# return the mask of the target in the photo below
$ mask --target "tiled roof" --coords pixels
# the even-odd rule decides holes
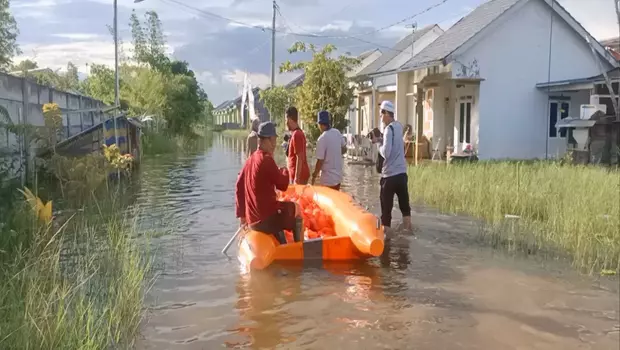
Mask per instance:
[[[491,0],[478,7],[460,20],[434,41],[425,48],[409,61],[403,65],[403,68],[414,68],[423,66],[434,62],[441,61],[482,30],[507,10],[521,0]]]
[[[380,72],[382,67],[383,67],[397,56],[406,49],[411,46],[412,43],[418,40],[432,29],[436,25],[429,25],[415,32],[408,35],[399,41],[391,50],[387,50],[383,53],[373,62],[359,72],[356,76],[363,76],[368,75],[374,73]]]

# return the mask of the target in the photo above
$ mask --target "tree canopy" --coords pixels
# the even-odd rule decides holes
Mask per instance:
[[[295,89],[288,89],[282,86],[276,86],[265,90],[260,90],[260,98],[264,105],[268,110],[272,120],[278,124],[283,125],[283,118],[286,108],[294,104],[295,98]]]
[[[330,56],[337,48],[331,44],[322,48],[318,48],[314,45],[297,42],[287,51],[292,54],[298,52],[312,52],[312,60],[293,63],[289,61],[283,63],[280,68],[280,72],[288,72],[302,69],[305,73],[304,84],[297,88],[295,96],[298,110],[312,138],[317,139],[319,131],[316,125],[316,115],[321,110],[328,110],[332,117],[332,127],[342,131],[347,127],[346,117],[353,99],[353,88],[346,73],[359,63],[357,59],[345,56],[334,57]]]
[[[130,60],[125,60],[119,68],[121,108],[128,111],[132,115],[151,115],[159,125],[165,125],[167,130],[174,133],[182,133],[189,132],[195,123],[211,123],[213,107],[204,91],[200,86],[187,62],[170,59],[165,52],[166,43],[161,23],[156,12],[150,11],[145,14],[144,21],[140,21],[135,13],[129,18],[134,49]],[[87,78],[80,82],[77,68],[73,63],[69,62],[65,71],[45,69],[39,69],[38,63],[30,59],[11,66],[11,70],[20,72],[40,84],[66,91],[78,91],[110,105],[115,103],[115,76],[113,68],[100,64],[88,64],[89,73]]]
[[[15,20],[9,9],[10,1],[8,0],[0,0],[0,71],[6,71],[10,66],[13,61],[13,57],[21,53],[21,52],[17,43],[17,38],[19,31]]]

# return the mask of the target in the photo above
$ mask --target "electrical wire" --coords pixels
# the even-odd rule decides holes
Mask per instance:
[[[292,35],[299,37],[314,38],[343,39],[349,39],[354,40],[388,50],[399,52],[404,52],[401,50],[397,50],[391,47],[368,41],[359,37],[360,36],[365,36],[376,33],[380,31],[385,30],[404,22],[429,11],[445,3],[450,0],[442,0],[442,1],[420,12],[387,26],[378,29],[368,33],[361,34],[356,36],[338,35],[324,35],[313,33],[301,33],[292,31],[286,32],[281,30],[275,29],[276,34],[277,33]],[[244,22],[236,20],[223,16],[189,5],[177,0],[160,0],[160,1],[173,3],[184,7],[194,11],[199,14],[212,18],[216,18],[247,27],[271,32],[272,29],[264,26],[254,25]]]
[[[375,30],[365,33],[357,35],[355,36],[365,36],[374,34],[381,31],[386,30],[393,27],[413,19],[430,11],[448,2],[450,0],[443,0],[431,6],[430,6],[424,10],[405,18],[391,24],[387,26],[379,28]]]

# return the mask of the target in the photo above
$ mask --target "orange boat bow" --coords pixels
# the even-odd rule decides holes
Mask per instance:
[[[295,192],[313,201],[333,219],[335,227],[336,236],[280,245],[273,235],[263,233],[255,231],[249,231],[242,237],[238,255],[241,262],[252,269],[264,269],[275,261],[338,261],[357,260],[381,255],[384,249],[384,229],[379,220],[376,216],[366,211],[354,201],[352,197],[345,193],[321,186],[290,185],[287,191]]]

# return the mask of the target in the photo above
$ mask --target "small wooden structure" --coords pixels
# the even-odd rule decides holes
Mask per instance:
[[[110,118],[56,144],[56,153],[61,155],[77,157],[101,151],[103,145],[110,146],[116,143],[122,154],[131,154],[134,159],[135,163],[139,163],[142,155],[141,144],[141,133],[142,125],[138,120],[122,115],[116,118],[118,134],[118,142],[115,141],[114,124],[114,119]],[[45,156],[48,151],[39,156]]]

